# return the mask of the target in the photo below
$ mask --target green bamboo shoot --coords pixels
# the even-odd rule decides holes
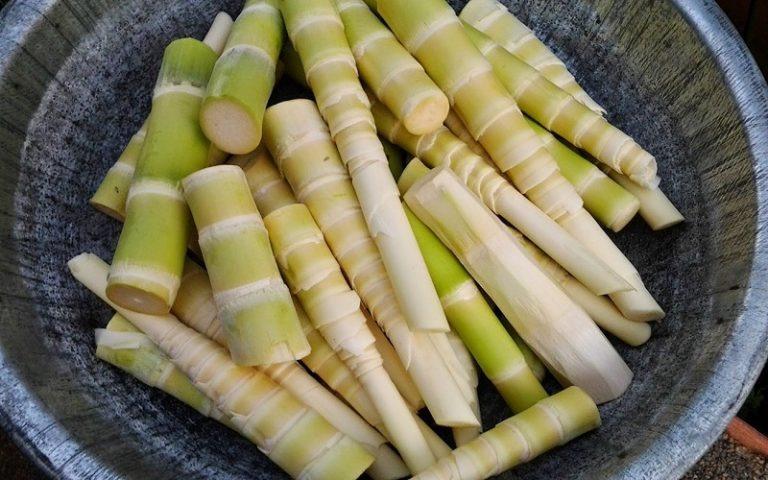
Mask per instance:
[[[479,196],[488,207],[522,232],[598,295],[614,292],[629,288],[628,284],[594,254],[521,194],[479,156],[474,153],[445,127],[429,135],[417,136],[408,133],[391,113],[381,103],[375,102],[371,107],[379,131],[387,138],[421,159],[432,167],[447,165]]]
[[[236,20],[224,50],[214,68],[200,112],[200,124],[207,137],[222,150],[235,154],[243,154],[254,150],[260,143],[264,110],[276,79],[275,70],[283,39],[283,24],[277,0],[247,0],[242,11]]]
[[[668,228],[683,222],[685,218],[658,186],[652,189],[643,188],[636,184],[626,177],[610,170],[606,168],[604,171],[614,180],[633,194],[639,201],[639,210],[642,217],[651,228],[656,231]]]
[[[639,206],[638,200],[589,161],[561,142],[553,135],[533,121],[527,118],[528,124],[541,139],[557,163],[562,174],[574,187],[584,202],[584,207],[599,221],[605,226],[616,232],[620,231],[637,213]],[[483,148],[473,138],[459,117],[451,111],[445,121],[447,127],[475,153],[492,165],[492,161]]]
[[[521,22],[502,4],[495,0],[470,0],[460,14],[460,18],[492,38],[508,51],[541,72],[547,79],[572,95],[578,100],[599,115],[603,115],[606,111],[590,97],[578,84],[563,62],[552,53],[546,45],[542,43],[528,27]]]
[[[449,169],[443,167],[431,171],[410,188],[405,195],[406,202],[420,220],[425,223],[456,256],[494,301],[517,331],[547,365],[570,383],[584,389],[599,403],[613,400],[622,394],[631,381],[632,373],[624,362],[592,320],[534,265],[508,234],[502,222],[480,202]]]
[[[297,203],[274,210],[266,216],[264,221],[279,264],[288,284],[300,301],[312,323],[350,368],[363,385],[380,414],[390,438],[412,472],[422,471],[436,461],[405,402],[383,368],[381,357],[375,347],[375,339],[366,326],[366,320],[360,309],[360,299],[349,286],[306,206]]]
[[[517,102],[524,112],[549,130],[555,132],[574,145],[587,151],[596,159],[616,171],[624,174],[637,183],[644,186],[654,186],[658,183],[656,162],[654,157],[643,149],[630,137],[565,91],[549,81],[538,71],[513,55],[480,31],[465,23],[464,27],[473,43],[485,56],[491,64],[500,81]]]
[[[400,203],[397,187],[389,171],[386,157],[377,136],[367,97],[360,84],[355,67],[355,61],[344,34],[343,24],[330,0],[283,0],[281,7],[289,37],[299,54],[320,112],[328,124],[331,134],[351,178],[368,227],[378,248],[402,310],[410,326],[415,330],[448,331],[448,325],[431,282],[425,265]],[[290,151],[302,145],[298,141],[280,146],[280,150]]]
[[[307,83],[303,67],[301,63],[301,59],[296,51],[290,41],[284,43],[281,55],[281,59],[284,69],[286,75],[301,86],[306,87],[310,87]]]
[[[73,276],[90,290],[115,309],[152,340],[171,360],[179,369],[189,376],[195,386],[211,399],[220,410],[231,417],[233,424],[241,434],[256,444],[263,453],[294,478],[313,478],[333,480],[358,478],[372,463],[374,459],[360,444],[337,430],[312,409],[302,404],[288,392],[256,369],[236,365],[230,359],[225,349],[179,322],[174,316],[167,314],[160,316],[142,314],[125,309],[108,299],[106,292],[109,266],[93,254],[83,254],[69,261],[68,265]]]
[[[368,229],[350,177],[342,162],[328,130],[314,103],[304,100],[294,100],[269,107],[265,116],[265,144],[272,153],[281,171],[296,193],[299,200],[307,205],[321,228],[330,247],[356,290],[375,320],[390,340],[438,425],[457,426],[471,422],[474,416],[440,356],[426,333],[410,329],[401,310],[380,254]]]
[[[107,291],[110,299],[125,308],[146,313],[161,314],[168,312],[175,298],[183,268],[187,245],[192,228],[190,216],[178,183],[185,176],[207,165],[210,145],[200,129],[198,122],[199,109],[205,87],[216,59],[216,52],[198,40],[182,39],[173,42],[166,48],[161,69],[153,97],[152,111],[148,120],[147,133],[126,203],[126,219],[111,266]]]
[[[233,165],[222,165],[204,169],[183,179],[184,194],[199,231],[199,242],[210,276],[217,308],[221,316],[229,349],[235,362],[242,365],[266,365],[294,360],[305,356],[311,351],[300,325],[287,287],[280,276],[261,217],[254,202],[242,169]]]
[[[529,119],[529,125],[542,139],[557,163],[563,176],[572,184],[583,200],[585,209],[604,226],[615,232],[622,230],[637,213],[640,207],[640,203],[636,197],[626,189],[609,177],[601,170],[578,153],[561,142],[545,129]]]
[[[581,199],[559,173],[556,164],[537,135],[529,128],[514,100],[497,79],[490,64],[473,44],[453,10],[444,0],[423,0],[415,3],[405,0],[382,0],[377,2],[378,12],[407,49],[418,59],[430,76],[446,93],[453,108],[467,126],[472,135],[485,149],[502,172],[510,176],[521,192],[541,201],[540,207],[548,214],[555,217],[582,207]]]
[[[600,426],[601,422],[599,411],[590,397],[577,387],[570,387],[552,396],[542,400],[531,408],[504,421],[478,438],[455,450],[428,470],[415,476],[412,480],[482,480],[502,473],[518,465],[532,460],[536,457],[581,435]]]
[[[523,411],[548,395],[528,367],[523,356],[480,292],[469,274],[449,250],[410,210],[405,210],[426,260],[451,326],[467,346],[486,376],[495,386],[513,412]]]
[[[414,59],[389,30],[368,7],[362,0],[333,0],[344,24],[344,30],[361,76],[376,95],[403,123],[408,131],[415,134],[424,134],[434,131],[443,123],[449,109],[449,102],[445,95],[426,74],[422,66]]]
[[[223,413],[217,409],[209,398],[194,386],[187,376],[173,365],[169,358],[157,348],[153,342],[117,312],[104,329],[97,329],[95,333],[96,343],[96,356],[128,373],[147,385],[160,389],[193,408],[203,415],[221,421],[226,419]]]
[[[131,139],[114,165],[109,170],[89,202],[94,208],[122,222],[125,217],[125,204],[146,133],[146,120],[141,128]],[[220,55],[232,26],[233,22],[230,16],[223,12],[219,12],[206,35],[203,42]],[[225,154],[212,145],[209,151],[209,165],[223,163]]]
[[[125,219],[125,204],[130,186],[146,134],[146,121],[139,130],[134,134],[114,165],[109,170],[89,202],[93,207],[111,217],[121,221]]]

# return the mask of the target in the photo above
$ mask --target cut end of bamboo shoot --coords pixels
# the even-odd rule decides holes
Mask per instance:
[[[177,286],[175,287],[166,282],[159,281],[149,276],[140,277],[134,273],[129,281],[121,281],[111,275],[106,292],[109,299],[124,308],[137,312],[153,315],[160,315],[169,313],[172,301],[175,297]]]
[[[448,113],[450,106],[446,95],[430,95],[417,103],[406,116],[402,120],[405,127],[410,133],[417,135],[421,135],[430,133],[440,128]]]
[[[261,123],[256,121],[247,111],[247,109],[236,100],[223,97],[208,97],[201,108],[200,122],[201,127],[206,136],[217,146],[227,152],[234,154],[246,154],[256,149],[260,143],[262,134]]]

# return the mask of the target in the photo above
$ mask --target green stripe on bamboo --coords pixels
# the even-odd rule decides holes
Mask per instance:
[[[632,373],[619,355],[587,314],[564,294],[526,255],[508,234],[506,228],[452,172],[444,167],[435,169],[414,184],[404,196],[409,207],[456,256],[497,305],[516,330],[548,366],[569,382],[584,389],[596,402],[601,403],[615,399],[625,391],[631,381]]]
[[[93,207],[110,216],[120,221],[124,221],[125,215],[125,206],[128,193],[144,140],[146,133],[146,122],[131,139],[116,162],[110,169],[89,202]],[[222,51],[233,22],[230,16],[223,12],[218,12],[210,29],[202,41],[219,55]],[[226,154],[211,144],[209,151],[209,166],[221,163],[225,160]]]
[[[184,194],[198,229],[200,246],[208,268],[218,310],[221,315],[229,349],[235,362],[242,365],[266,365],[294,360],[305,356],[311,351],[302,330],[287,287],[280,276],[263,222],[254,202],[242,169],[233,165],[222,165],[201,170],[183,180]]]
[[[443,123],[449,109],[449,103],[447,97],[428,76],[421,65],[414,59],[389,30],[368,7],[362,0],[333,0],[344,24],[344,30],[362,78],[377,96],[403,123],[410,133],[425,134],[435,130]]]
[[[151,339],[192,382],[201,391],[213,400],[217,408],[232,418],[232,425],[281,468],[294,478],[312,478],[334,480],[358,478],[373,462],[373,457],[357,442],[337,430],[312,409],[302,404],[287,391],[257,370],[233,364],[224,348],[182,324],[172,315],[147,315],[125,309],[110,301],[106,294],[108,265],[93,254],[81,254],[68,262],[69,270],[77,280],[111,306]]]
[[[495,427],[469,443],[458,448],[426,471],[415,476],[412,480],[482,480],[502,473],[518,465],[532,460],[540,455],[600,426],[601,422],[599,411],[590,397],[577,387],[570,387],[552,396],[542,400],[530,408],[502,422]]]
[[[538,71],[506,50],[483,33],[464,22],[465,29],[475,45],[491,63],[498,78],[507,90],[516,100],[524,112],[549,130],[558,134],[574,145],[585,150],[598,160],[618,172],[625,174],[634,181],[644,186],[654,186],[658,183],[656,159],[643,149],[630,137],[565,91],[549,81]]]
[[[222,150],[235,154],[243,154],[254,150],[261,141],[263,113],[276,80],[275,71],[283,40],[283,24],[277,0],[248,0],[235,22],[223,52],[212,73],[200,114],[201,126],[207,137]]]
[[[548,395],[527,365],[523,356],[478,289],[471,277],[457,259],[423,223],[408,209],[406,213],[419,243],[451,326],[461,338],[472,354],[485,374],[501,394],[513,412],[519,412],[531,406]]]
[[[265,144],[274,156],[280,170],[295,191],[299,200],[308,206],[345,273],[376,321],[390,340],[438,425],[455,426],[470,423],[474,416],[440,356],[426,333],[412,330],[406,322],[378,249],[368,230],[362,210],[348,173],[344,166],[326,125],[313,102],[306,100],[294,100],[269,107],[265,116]],[[295,118],[303,118],[302,122],[296,122]]]
[[[198,122],[199,110],[203,92],[216,59],[216,52],[201,42],[190,38],[173,41],[166,49],[153,98],[146,136],[127,200],[126,219],[113,260],[107,291],[110,299],[123,307],[142,312],[160,314],[168,312],[174,300],[182,272],[187,245],[192,228],[188,211],[178,184],[183,177],[207,165],[210,145],[200,129]]]
[[[377,136],[367,97],[358,78],[354,58],[346,39],[342,22],[330,0],[283,0],[281,6],[288,34],[302,61],[308,81],[316,98],[318,109],[325,120],[342,159],[351,177],[366,223],[379,250],[402,310],[410,326],[416,330],[447,331],[448,326],[417,245],[402,209],[396,185],[388,169],[387,160]]]
[[[529,28],[520,21],[501,3],[495,0],[470,0],[464,7],[460,14],[460,18],[492,38],[508,51],[538,70],[550,81],[572,95],[585,105],[600,115],[605,114],[605,109],[596,103],[578,84],[563,62],[552,53],[546,45],[541,42]]]

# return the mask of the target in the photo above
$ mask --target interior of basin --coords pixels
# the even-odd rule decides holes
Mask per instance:
[[[177,478],[181,474],[206,474],[226,478],[281,475],[253,446],[236,435],[95,359],[93,352],[93,329],[106,324],[110,311],[76,284],[66,272],[65,261],[84,250],[110,260],[120,225],[87,205],[87,200],[149,110],[149,97],[164,46],[174,37],[201,36],[222,2],[171,0],[161,8],[149,0],[137,0],[108,7],[84,2],[50,2],[45,18],[32,22],[26,48],[8,63],[3,95],[14,89],[25,104],[8,116],[15,125],[0,125],[13,148],[5,152],[1,203],[13,243],[4,254],[4,293],[10,294],[0,326],[0,350],[18,380],[18,398],[35,403],[6,411],[9,421],[30,417],[20,434],[51,470],[74,478],[99,470],[133,478]],[[753,258],[757,208],[754,173],[736,105],[711,55],[673,6],[664,2],[569,1],[559,2],[512,2],[512,6],[568,64],[592,97],[608,108],[610,118],[657,156],[664,189],[688,219],[684,225],[654,234],[638,219],[616,238],[667,312],[667,319],[654,326],[653,339],[642,348],[629,348],[614,342],[636,375],[630,390],[619,400],[601,407],[604,427],[506,476],[510,478],[633,477],[638,468],[661,477],[692,460],[682,456],[693,445],[703,452],[716,419],[696,417],[702,396],[721,386],[735,387],[749,366],[729,371],[735,378],[716,377],[731,339],[744,320],[740,315]],[[486,381],[481,386],[484,425],[490,426],[510,415],[500,398]],[[280,100],[303,94],[295,88],[281,88],[274,96]],[[225,1],[226,10],[235,15],[240,2]],[[671,442],[680,446],[679,453],[659,451]],[[648,466],[649,452],[666,461]],[[736,398],[739,394],[723,391],[723,398]]]

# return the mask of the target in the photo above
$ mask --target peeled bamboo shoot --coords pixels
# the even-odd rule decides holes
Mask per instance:
[[[587,151],[599,161],[643,186],[654,186],[658,183],[656,159],[643,149],[630,137],[565,91],[549,81],[538,71],[513,55],[480,31],[465,23],[464,27],[473,43],[485,56],[493,67],[497,77],[524,112],[549,130],[555,132],[574,145]]]
[[[265,224],[279,264],[286,280],[299,300],[313,324],[360,380],[380,414],[389,437],[409,467],[414,472],[419,472],[433,463],[435,459],[404,400],[383,368],[381,357],[374,345],[375,340],[366,326],[366,320],[360,309],[360,298],[349,288],[338,264],[328,248],[307,207],[299,203],[276,209],[265,217]]]
[[[334,0],[335,5],[344,24],[344,30],[361,76],[376,95],[403,123],[408,131],[415,134],[425,134],[433,131],[441,126],[449,110],[449,102],[445,95],[426,74],[422,66],[414,59],[389,30],[368,7],[362,0]]]
[[[161,314],[168,312],[175,298],[183,268],[187,245],[192,228],[190,216],[179,186],[180,180],[187,175],[206,166],[210,145],[200,129],[198,119],[201,99],[217,56],[211,48],[199,41],[191,39],[181,39],[173,42],[166,48],[161,69],[154,93],[152,109],[147,126],[147,133],[126,203],[126,217],[110,271],[107,292],[111,300],[123,307],[146,313]]]
[[[94,255],[82,254],[69,261],[68,266],[74,277],[90,290],[115,309],[152,340],[192,381],[194,385],[215,402],[217,408],[232,418],[232,422],[241,434],[256,444],[263,453],[294,478],[312,478],[334,480],[358,478],[373,462],[373,457],[357,442],[337,430],[312,409],[302,404],[288,392],[256,369],[236,365],[230,359],[225,349],[179,322],[173,315],[167,314],[161,316],[142,314],[125,309],[110,301],[106,294],[108,265]]]
[[[492,38],[508,51],[541,72],[547,79],[572,95],[589,108],[601,115],[605,113],[604,109],[593,100],[578,84],[563,62],[550,51],[548,47],[539,40],[532,31],[512,14],[505,5],[495,0],[470,0],[459,14],[460,18]]]
[[[353,286],[378,324],[389,338],[438,425],[455,426],[471,423],[474,415],[462,396],[460,391],[426,333],[410,329],[402,312],[378,249],[367,228],[363,213],[348,173],[330,136],[328,129],[313,102],[305,100],[293,100],[270,107],[265,116],[265,143],[274,156],[280,170],[295,191],[299,200],[307,205],[324,234],[328,243]]]
[[[300,56],[307,80],[315,96],[320,113],[328,124],[331,134],[351,178],[368,227],[377,246],[408,324],[414,329],[432,331],[448,331],[448,325],[429,277],[427,270],[400,203],[397,187],[388,169],[387,160],[377,136],[367,97],[359,82],[353,56],[345,37],[343,23],[329,0],[283,0],[281,7],[289,37]],[[279,151],[299,148],[301,142],[281,146]]]
[[[306,356],[310,350],[298,320],[288,289],[280,276],[262,219],[255,205],[242,169],[232,165],[222,165],[201,170],[183,180],[184,194],[199,231],[199,243],[209,272],[218,310],[221,315],[229,349],[235,362],[242,365],[266,365],[294,360]]]
[[[275,82],[275,70],[283,39],[283,24],[277,0],[247,0],[243,9],[235,22],[224,49],[214,68],[200,112],[200,124],[207,137],[222,150],[235,154],[243,154],[253,150],[260,144],[263,113]]]
[[[424,222],[457,257],[493,300],[518,332],[548,366],[574,385],[581,387],[599,404],[619,397],[630,384],[632,373],[591,319],[536,267],[512,240],[501,222],[447,168],[438,168],[423,177],[405,194],[406,202],[420,220]]]
[[[428,470],[414,477],[413,480],[481,480],[497,475],[518,465],[532,460],[536,457],[581,435],[600,426],[601,422],[599,411],[593,401],[583,391],[576,387],[571,387],[543,400],[532,407],[502,422],[476,439],[463,446],[459,447]]]

